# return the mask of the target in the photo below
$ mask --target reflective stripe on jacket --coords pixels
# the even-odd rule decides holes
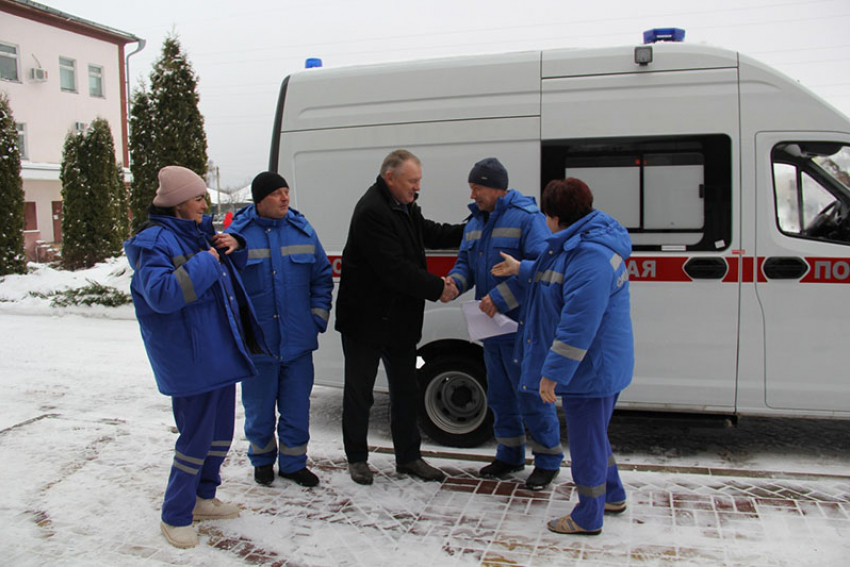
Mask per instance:
[[[248,250],[248,261],[241,274],[247,291],[252,300],[272,355],[261,354],[256,356],[257,361],[270,361],[287,362],[318,348],[317,334],[327,329],[332,300],[333,280],[331,265],[315,231],[304,216],[291,208],[283,219],[271,219],[258,216],[255,205],[249,205],[238,212],[225,232],[238,232],[246,239]]]
[[[617,221],[601,211],[593,211],[566,229],[552,235],[546,242],[547,246],[535,262],[525,261],[521,264],[519,279],[526,290],[520,326],[521,337],[516,346],[522,357],[521,389],[538,392],[541,375],[557,383],[557,394],[579,397],[605,397],[618,393],[631,382],[634,363],[634,347],[630,311],[629,286],[626,262],[631,252],[631,242],[627,231]]]

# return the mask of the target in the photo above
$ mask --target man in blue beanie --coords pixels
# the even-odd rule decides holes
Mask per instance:
[[[460,294],[475,286],[475,299],[480,300],[479,309],[491,317],[500,312],[516,320],[519,312],[520,287],[515,277],[496,277],[490,273],[492,266],[502,261],[501,251],[516,258],[535,259],[544,248],[549,232],[544,217],[533,200],[508,187],[508,172],[498,159],[491,157],[477,162],[470,172],[468,179],[473,203],[469,205],[471,216],[467,224],[457,260],[449,275],[456,283]],[[535,459],[535,468],[526,481],[526,488],[537,490],[546,486],[557,476],[563,456],[560,440],[559,423],[554,405],[543,403],[536,392],[524,392],[519,389],[520,369],[513,356],[516,332],[487,338],[483,341],[488,390],[488,404],[494,415],[494,431],[498,446],[495,459],[479,471],[484,478],[501,478],[523,469],[525,463],[526,425],[531,436],[529,442]]]
[[[309,433],[310,395],[314,380],[312,351],[318,348],[317,334],[326,330],[331,307],[333,284],[331,265],[313,228],[304,216],[290,207],[289,186],[285,179],[275,172],[262,172],[252,182],[253,203],[237,213],[226,231],[240,233],[248,243],[248,262],[242,274],[246,289],[253,303],[271,353],[254,355],[254,362],[259,374],[255,380],[243,384],[242,399],[245,410],[245,433],[250,445],[248,454],[254,469],[254,479],[259,485],[271,485],[274,479],[273,463],[278,462],[280,476],[307,487],[316,486],[320,479],[306,467]],[[276,421],[275,409],[280,416]]]

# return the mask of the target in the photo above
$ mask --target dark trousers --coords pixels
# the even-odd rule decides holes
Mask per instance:
[[[360,341],[348,334],[342,334],[342,340],[345,359],[343,413],[342,417],[344,449],[349,463],[364,462],[368,460],[368,445],[367,440],[370,410],[374,402],[373,392],[379,361],[383,362],[388,379],[391,407],[391,431],[397,465],[404,465],[421,457],[420,448],[421,442],[417,419],[420,400],[415,364],[416,352],[414,344],[406,345],[378,346]]]

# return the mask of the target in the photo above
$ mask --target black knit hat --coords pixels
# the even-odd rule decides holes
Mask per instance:
[[[257,175],[252,182],[251,187],[252,197],[254,204],[259,204],[266,196],[280,188],[289,186],[285,179],[277,173],[267,171]]]
[[[469,174],[468,182],[492,188],[503,190],[507,190],[508,186],[508,175],[507,171],[497,158],[484,158],[475,164]]]

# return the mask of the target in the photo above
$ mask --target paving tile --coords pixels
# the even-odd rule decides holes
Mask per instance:
[[[243,517],[286,525],[285,544],[256,542],[240,523],[216,522],[198,524],[206,560],[219,565],[314,565],[369,566],[394,565],[394,554],[425,544],[438,555],[424,559],[434,567],[446,565],[768,565],[801,564],[783,550],[815,548],[831,559],[850,552],[850,482],[840,479],[757,471],[735,476],[732,470],[706,472],[700,469],[622,471],[630,505],[624,515],[606,518],[604,531],[599,537],[581,538],[549,533],[545,521],[568,514],[578,499],[567,468],[546,490],[532,491],[523,488],[524,478],[481,480],[476,477],[480,459],[426,457],[450,476],[443,484],[426,483],[395,473],[392,456],[378,452],[370,461],[378,474],[372,487],[351,484],[343,458],[325,455],[314,458],[310,466],[323,478],[321,486],[306,490],[291,483],[277,482],[271,487],[256,487],[248,473],[224,481],[221,497],[244,505]],[[157,539],[140,543],[131,539],[104,541],[80,522],[75,523],[36,504],[12,516],[16,523],[28,525],[38,536],[29,549],[19,544],[2,561],[15,559],[14,564],[102,563],[107,564],[193,564],[191,552],[176,551]],[[101,505],[95,502],[79,511],[83,514],[97,514]],[[316,545],[315,531],[328,535],[326,545]],[[240,456],[231,465],[250,470],[246,460]],[[150,497],[152,507],[157,505],[161,493]],[[840,564],[821,561],[815,556],[815,564]],[[782,551],[766,556],[774,548]]]

